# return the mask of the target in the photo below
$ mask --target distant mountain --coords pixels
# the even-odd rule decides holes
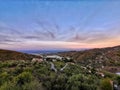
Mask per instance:
[[[75,62],[83,64],[85,66],[100,67],[104,67],[104,68],[112,71],[112,72],[116,71],[120,71],[120,46],[114,46],[116,47],[101,48],[92,49],[83,51],[78,51],[64,52],[58,53],[58,55],[66,57],[68,56],[74,59],[75,61]],[[116,67],[118,68],[113,68]]]
[[[66,51],[66,50],[22,50],[21,52],[28,53],[28,54],[50,54],[51,53],[63,52]],[[68,50],[67,50],[68,51]]]
[[[73,51],[72,49],[52,49],[50,50],[21,50],[20,52],[31,54],[52,54],[60,52],[64,52]],[[75,50],[78,51],[87,50],[85,49],[78,49],[80,50]]]
[[[30,60],[35,57],[41,58],[39,57],[41,56],[37,56],[29,54],[19,52],[15,51],[7,50],[0,49],[0,60],[4,61],[5,60]]]

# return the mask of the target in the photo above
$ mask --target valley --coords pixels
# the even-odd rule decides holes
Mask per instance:
[[[120,76],[117,74],[115,74],[120,72],[120,65],[119,67],[120,59],[119,53],[120,51],[120,46],[115,47],[98,49],[94,49],[82,51],[61,52],[56,54],[32,55],[20,53],[18,52],[10,51],[0,51],[0,57],[2,57],[2,59],[0,62],[0,90],[109,90],[105,88],[107,87],[110,90],[119,90],[120,80]],[[24,60],[23,56],[26,57],[25,54],[26,55],[29,57],[33,57],[30,60],[30,58],[26,60],[26,58]],[[15,53],[16,58],[13,58],[9,55],[15,55],[11,53]],[[3,52],[4,52],[4,56],[3,53]]]

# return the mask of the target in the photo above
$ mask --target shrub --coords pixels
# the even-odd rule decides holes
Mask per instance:
[[[6,72],[2,72],[4,73],[0,74],[0,85],[4,83],[9,80],[9,74]]]
[[[11,82],[7,82],[3,84],[0,88],[0,90],[22,90],[21,87],[18,86]]]
[[[102,80],[101,79],[100,86],[101,90],[113,90],[113,87],[111,83],[111,80],[107,78],[106,78]]]
[[[71,76],[68,81],[67,84],[68,84],[66,88],[70,90],[75,90],[73,89],[78,90],[96,90],[97,86],[93,84],[95,83],[93,79],[94,78],[90,79],[91,77],[90,78],[87,76],[85,76],[81,74],[77,74],[72,76]]]
[[[117,76],[116,79],[118,83],[119,86],[120,84],[120,76]]]
[[[16,77],[15,76],[15,81],[17,85],[22,85],[26,83],[31,82],[33,77],[32,78],[32,74],[29,72],[24,72],[20,74]]]
[[[42,85],[42,83],[40,83],[36,80],[31,81],[33,82],[27,83],[26,83],[22,86],[23,90],[45,90],[45,89]]]

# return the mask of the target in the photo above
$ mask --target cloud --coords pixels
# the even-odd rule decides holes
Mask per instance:
[[[54,40],[55,38],[54,34],[51,32],[45,32],[33,31],[35,32],[31,34],[27,34],[21,35],[21,39],[26,40],[35,40],[39,41],[50,40]]]
[[[1,30],[0,34],[1,33],[14,34],[22,34],[22,32],[20,32],[20,30],[15,29],[10,27],[10,26],[3,24],[5,25],[1,24],[0,25],[0,32]]]
[[[21,41],[8,36],[7,35],[5,36],[0,35],[0,43],[6,43],[10,44],[11,43],[21,42]]]
[[[82,42],[89,43],[87,42],[92,42],[95,41],[93,42],[101,40],[101,36],[93,35],[88,35],[82,34],[84,35],[79,34],[75,34],[74,36],[68,39],[68,41],[77,42],[81,43]]]
[[[0,44],[9,45],[13,45],[11,44],[17,42],[21,42],[22,41],[18,40],[18,37],[23,33],[21,32],[20,31],[20,30],[14,28],[9,26],[10,25],[8,25],[4,23],[0,22]]]
[[[60,29],[58,25],[54,23],[54,25],[53,25],[50,23],[46,21],[38,21],[37,19],[36,24],[37,24],[39,28],[42,28],[38,30],[40,31],[36,31],[38,32],[36,33],[40,32],[38,33],[43,35],[47,36],[46,35],[50,38],[55,39],[56,37],[56,31],[58,31]]]
[[[46,25],[44,29],[43,27],[45,26],[43,24],[42,30],[34,30],[33,28],[33,32],[27,32],[23,30],[21,30],[25,32],[22,32],[18,29],[14,29],[14,28],[9,26],[9,25],[4,24],[6,23],[0,23],[0,43],[4,44],[9,43],[14,43],[19,42],[23,43],[21,42],[25,43],[23,42],[28,41],[34,40],[39,41],[54,40],[56,39],[56,36],[54,32],[50,30],[47,30],[47,29]],[[54,28],[59,28],[57,26]],[[46,27],[46,31],[45,29]],[[42,27],[42,24],[41,25]]]
[[[112,40],[113,38],[116,39],[114,38],[119,39],[120,39],[119,35],[120,31],[120,29],[118,28],[110,28],[112,29],[104,30],[92,30],[88,32],[89,31],[85,32],[77,32],[67,39],[67,41],[76,42],[89,44],[94,43],[100,43],[106,41]]]
[[[6,42],[0,42],[1,45],[14,45]]]
[[[18,29],[13,29],[15,28],[8,26],[10,25],[0,25],[0,43],[1,47],[3,47],[7,48],[7,47],[11,48],[18,47],[16,48],[22,47],[20,48],[29,46],[29,48],[42,47],[49,47],[49,45],[51,49],[53,47],[58,48],[75,48],[73,47],[78,48],[87,47],[106,46],[110,44],[110,43],[115,44],[120,40],[120,36],[119,35],[120,31],[119,27],[110,28],[106,30],[102,29],[94,29],[86,31],[81,30],[78,31],[77,27],[73,26],[68,27],[68,29],[66,30],[62,30],[59,25],[55,23],[56,24],[50,24],[47,22],[41,22],[35,26],[33,26],[37,28],[32,28],[32,31],[28,32],[21,30],[25,32],[22,32]],[[55,43],[58,42],[60,43]],[[65,44],[62,44],[63,43]],[[32,46],[33,45],[35,46]]]

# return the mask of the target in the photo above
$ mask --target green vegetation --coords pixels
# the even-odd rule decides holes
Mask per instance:
[[[101,85],[100,83],[101,87],[101,90],[113,90],[113,88],[112,83],[110,79],[106,78],[106,79],[101,80]]]
[[[60,67],[61,69],[65,64],[65,62],[61,61],[57,61],[53,62],[58,71],[57,73],[51,70],[50,67],[51,67],[50,62],[44,62],[38,63],[40,62],[22,61],[1,61],[0,64],[0,90],[113,90],[113,87],[110,81],[116,81],[119,85],[120,83],[120,77],[110,73],[104,71],[103,73],[106,75],[105,78],[100,76],[96,73],[98,71],[94,68],[89,68],[89,67],[85,69],[84,67],[79,64],[76,64],[68,62],[68,66],[62,71],[60,71]]]
[[[116,47],[99,49],[94,49],[82,51],[75,51],[59,53],[57,54],[63,57],[62,60],[54,60],[40,61],[42,62],[36,61],[32,62],[32,58],[37,58],[41,59],[43,57],[39,56],[33,55],[7,50],[0,50],[0,90],[120,90],[120,76],[119,76],[113,73],[118,72],[120,71],[120,45]]]

